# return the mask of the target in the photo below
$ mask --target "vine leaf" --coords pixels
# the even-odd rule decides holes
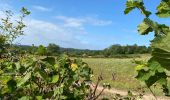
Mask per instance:
[[[8,88],[9,88],[11,92],[15,91],[17,87],[16,86],[17,84],[15,80],[12,79],[7,82]]]
[[[18,99],[19,100],[30,100],[30,97],[28,96],[24,96]]]
[[[170,86],[168,80],[168,75],[167,75],[170,70],[170,27],[165,25],[166,24],[160,24],[148,18],[151,13],[152,12],[147,11],[142,0],[128,0],[126,3],[126,8],[124,12],[126,15],[134,9],[137,8],[141,11],[141,13],[145,15],[145,19],[143,21],[138,27],[138,31],[141,35],[145,35],[149,33],[149,32],[153,32],[155,33],[155,37],[154,38],[151,42],[152,54],[152,56],[145,66],[144,66],[141,64],[136,67],[137,69],[138,75],[135,77],[139,80],[145,82],[148,87],[152,86],[153,84],[158,83],[163,87],[163,91],[165,94],[170,96]],[[170,17],[170,0],[161,0],[161,2],[159,6],[157,7],[157,11],[156,15],[159,17]]]
[[[161,64],[161,66],[167,69],[168,70],[170,70],[170,44],[169,46],[170,42],[170,32],[169,32],[165,35],[159,36],[157,37],[153,40],[151,45],[153,49],[152,56],[153,56],[152,59],[153,59]]]
[[[54,66],[55,64],[55,58],[51,57],[45,57],[45,58],[41,60],[45,62],[46,62]]]
[[[31,76],[31,72],[27,73],[19,82],[18,84],[17,82],[17,87],[19,87],[24,84],[29,80]]]
[[[53,75],[52,78],[52,82],[50,83],[54,83],[58,82],[59,78],[59,75]]]
[[[167,79],[166,81],[167,76],[165,72],[164,73],[164,68],[160,66],[162,65],[158,64],[160,63],[152,59],[147,63],[149,63],[147,68],[149,69],[147,70],[144,69],[144,68],[140,70],[138,70],[138,75],[136,77],[138,80],[143,81],[145,82],[148,87],[152,86],[155,82],[156,84],[156,82],[161,84],[162,85],[166,85],[167,83]]]
[[[167,83],[166,77],[167,79],[167,77],[165,72],[161,73],[155,72],[157,73],[153,76],[152,76],[147,80],[145,82],[148,87],[152,86],[153,84],[157,82],[158,83],[162,85],[166,85]]]
[[[166,17],[170,17],[170,0],[162,0],[160,4],[157,8],[157,13],[155,14],[159,17],[166,18]]]
[[[148,34],[148,33],[153,31],[153,30],[146,22],[146,20],[145,20],[138,26],[138,30],[139,34],[144,35]]]
[[[145,7],[144,6],[144,2],[143,4],[142,0],[128,0],[126,3],[126,9],[124,10],[124,14],[127,14],[136,8],[140,9],[142,14],[143,14],[147,17],[150,17],[148,16],[152,13],[148,11],[147,11]]]
[[[48,81],[48,76],[44,69],[39,69],[38,72],[42,79],[43,78],[47,83]]]
[[[26,15],[28,15],[32,12],[30,12],[25,8],[23,7],[21,10],[22,13]]]

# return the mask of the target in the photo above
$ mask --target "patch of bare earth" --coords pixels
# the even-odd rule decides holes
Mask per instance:
[[[152,94],[146,94],[143,96],[142,100],[170,100],[170,98],[169,97],[157,96],[156,98]],[[104,90],[104,94],[119,94],[123,96],[126,96],[127,95],[127,91],[123,91],[123,90],[117,90],[117,89],[114,89],[112,88],[112,89],[106,89]],[[102,91],[103,87],[98,86],[97,91]],[[134,95],[139,94],[137,92],[132,92]],[[157,99],[156,99],[157,98]]]

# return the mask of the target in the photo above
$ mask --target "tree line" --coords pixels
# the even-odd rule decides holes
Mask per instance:
[[[21,45],[15,45],[13,49],[15,52],[20,53],[27,53],[41,55],[56,56],[64,53],[72,57],[122,57],[122,56],[126,57],[127,55],[134,54],[146,54],[151,52],[151,51],[150,47],[144,46],[138,46],[137,44],[131,45],[121,46],[123,45],[118,44],[112,45],[109,47],[102,50],[96,50],[82,49],[66,48],[60,47],[60,46],[53,43],[50,43],[49,45],[45,47],[46,46],[40,45],[41,46],[37,46],[31,45],[33,46]]]

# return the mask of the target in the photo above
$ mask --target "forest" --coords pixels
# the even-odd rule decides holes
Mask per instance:
[[[51,43],[46,47],[41,45],[39,46],[34,46],[20,45],[16,45],[10,50],[14,50],[14,52],[22,53],[26,52],[31,54],[35,54],[40,55],[38,54],[38,50],[40,51],[41,49],[45,49],[44,51],[42,50],[43,54],[39,54],[42,55],[44,55],[53,56],[61,54],[66,54],[70,56],[71,57],[88,57],[101,58],[108,57],[112,58],[121,57],[128,57],[128,55],[133,54],[147,54],[151,53],[151,49],[150,47],[142,46],[138,46],[137,44],[131,45],[122,46],[118,44],[114,45],[111,46],[105,49],[101,50],[96,50],[82,49],[66,48],[60,47],[60,46],[53,43]]]

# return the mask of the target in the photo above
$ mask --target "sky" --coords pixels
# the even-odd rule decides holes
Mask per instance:
[[[22,7],[26,8],[32,13],[24,19],[26,26],[24,36],[22,36],[14,42],[18,44],[29,45],[33,44],[38,46],[38,45],[42,44],[46,46],[50,43],[54,43],[63,47],[68,48],[87,49],[100,50],[108,47],[113,44],[130,45],[136,44],[149,46],[150,42],[153,38],[153,33],[149,35],[143,36],[139,35],[137,31],[137,26],[143,21],[143,17],[138,10],[135,10],[128,15],[124,15],[125,4],[126,0],[0,0],[0,18],[3,17],[3,12],[6,10],[11,10],[14,12],[15,16],[19,15],[19,12]],[[159,4],[160,0],[144,0],[146,7],[154,13],[156,12],[156,6]],[[169,23],[170,21],[167,19],[160,19],[152,14],[151,19],[155,20],[161,23]]]

